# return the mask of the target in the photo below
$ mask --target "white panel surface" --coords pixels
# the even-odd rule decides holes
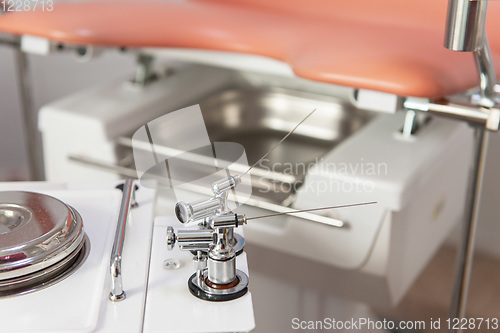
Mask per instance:
[[[173,226],[176,231],[185,227],[173,217],[160,217],[155,219],[151,259],[151,263],[146,306],[144,328],[144,333],[163,332],[248,332],[255,327],[254,317],[251,294],[250,292],[238,299],[226,302],[210,302],[198,299],[192,295],[188,289],[188,278],[195,272],[192,263],[192,254],[187,251],[181,251],[176,244],[174,250],[168,251],[165,238],[167,226]],[[171,257],[181,261],[181,267],[176,270],[169,270],[164,268],[163,262]],[[248,268],[245,252],[237,257],[237,268],[248,274]],[[250,276],[249,289],[251,290],[252,281]]]
[[[82,216],[85,230],[90,239],[91,247],[89,257],[82,267],[65,280],[55,285],[28,295],[0,299],[0,313],[10,320],[3,320],[0,326],[0,332],[141,332],[142,328],[151,241],[154,208],[156,197],[156,191],[142,187],[135,193],[139,206],[131,210],[131,214],[127,223],[122,265],[123,284],[127,297],[124,301],[115,303],[108,300],[108,294],[110,289],[109,262],[122,194],[114,188],[118,182],[92,183],[56,183],[36,182],[18,183],[0,183],[0,190],[24,190],[45,193],[53,196],[76,208]]]

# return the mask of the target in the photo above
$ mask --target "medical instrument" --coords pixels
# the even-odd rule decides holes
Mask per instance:
[[[246,215],[227,213],[217,214],[219,207],[208,215],[197,215],[198,219],[192,218],[188,221],[204,220],[200,224],[201,228],[189,230],[181,230],[176,233],[170,225],[167,229],[167,245],[171,250],[177,242],[181,249],[197,253],[193,258],[193,262],[196,272],[188,280],[189,289],[194,296],[208,301],[228,301],[242,296],[247,292],[248,276],[243,272],[235,269],[237,254],[231,242],[234,234],[234,228],[245,225],[248,221],[282,215],[315,211],[338,208],[352,207],[373,204],[377,202],[368,202],[347,205],[315,208],[246,218]],[[186,221],[181,213],[177,216],[181,222]],[[179,205],[179,202],[176,206],[176,212]],[[234,188],[229,186],[226,190]],[[193,215],[199,213],[194,211]]]
[[[273,146],[256,162],[241,175],[232,175],[214,182],[211,186],[213,196],[208,199],[191,203],[179,202],[175,205],[175,213],[180,222],[185,223],[201,221],[197,230],[184,230],[176,235],[173,228],[169,226],[167,230],[167,248],[172,249],[178,240],[181,249],[197,253],[193,258],[194,267],[196,271],[188,280],[189,290],[195,296],[202,299],[212,301],[226,301],[238,298],[247,293],[248,277],[243,271],[236,269],[236,258],[244,249],[244,239],[240,236],[236,237],[233,229],[248,222],[245,215],[233,214],[227,204],[228,192],[236,189],[237,185],[241,183],[241,178],[248,173],[283,142],[303,123],[317,110],[314,109]]]
[[[196,253],[192,260],[196,271],[188,280],[189,291],[195,296],[201,299],[212,301],[228,301],[241,297],[247,293],[248,275],[242,271],[236,269],[236,256],[243,251],[244,241],[242,236],[235,237],[234,228],[247,223],[245,217],[232,214],[228,208],[227,203],[228,191],[235,189],[241,178],[236,176],[229,176],[216,182],[214,182],[211,187],[214,196],[208,199],[191,203],[179,202],[175,205],[175,210],[178,220],[183,223],[194,222],[201,222],[198,228],[193,230],[182,230],[175,234],[171,225],[167,229],[167,247],[172,250],[177,241],[181,250],[187,250]]]

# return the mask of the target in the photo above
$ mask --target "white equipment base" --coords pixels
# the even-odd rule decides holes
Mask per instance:
[[[161,332],[248,332],[254,329],[255,325],[251,292],[235,300],[224,302],[210,302],[199,299],[192,295],[188,288],[188,279],[195,272],[192,262],[193,255],[188,251],[181,251],[176,244],[173,250],[167,250],[166,239],[166,232],[167,226],[172,226],[177,231],[186,227],[173,217],[157,217],[154,224],[151,263],[146,304],[144,333]],[[248,274],[248,268],[246,254],[242,253],[236,260],[238,269]],[[182,265],[177,269],[166,269],[163,262],[167,259],[178,259]]]

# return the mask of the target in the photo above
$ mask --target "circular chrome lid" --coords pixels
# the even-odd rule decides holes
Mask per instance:
[[[50,196],[38,193],[15,191],[0,192],[0,280],[8,279],[28,274],[46,268],[63,259],[73,252],[82,243],[84,235],[82,220],[76,211],[59,200]]]

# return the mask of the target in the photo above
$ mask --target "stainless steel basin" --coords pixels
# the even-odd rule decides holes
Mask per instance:
[[[262,161],[255,166],[251,173],[252,199],[279,206],[290,206],[293,202],[294,194],[303,182],[309,168],[337,145],[370,121],[376,115],[371,112],[359,110],[350,103],[346,93],[336,95],[329,86],[297,79],[259,76],[258,81],[240,73],[231,73],[222,84],[203,95],[198,96],[169,111],[173,111],[192,105],[199,104],[207,131],[211,142],[237,142],[245,148],[248,161],[248,165],[252,165],[267,153],[288,133],[309,114],[315,109],[317,110]],[[148,170],[147,174],[168,188],[173,184],[172,180],[187,187],[195,186],[189,190],[210,196],[210,183],[198,184],[194,180],[201,181],[201,177],[193,176],[213,173],[213,165],[203,163],[204,158],[213,156],[212,147],[208,146],[180,155],[165,153],[170,162],[170,156],[177,156],[176,168],[183,174],[164,174],[165,167],[162,162],[158,164],[159,168]],[[124,151],[117,153],[120,163],[116,169],[123,174],[134,176],[135,170],[131,148],[134,144],[128,135],[117,140],[118,147]],[[160,132],[155,135],[156,152],[164,144],[166,149],[173,148],[167,146],[172,132]],[[247,165],[238,165],[238,172],[244,173]],[[143,148],[149,153],[150,143],[145,141]],[[179,86],[179,94],[186,88]],[[200,154],[199,159],[191,154]],[[266,204],[266,209],[275,209]]]
[[[230,71],[202,66],[189,65],[144,88],[144,92],[138,91],[137,102],[132,108],[151,115],[146,132],[154,131],[154,153],[151,135],[133,139],[137,126],[130,133],[124,132],[115,137],[116,165],[89,156],[75,155],[70,156],[71,160],[115,172],[128,177],[138,177],[138,171],[142,181],[152,177],[157,188],[185,190],[192,193],[183,193],[188,201],[196,196],[204,197],[213,195],[211,187],[213,177],[219,177],[221,173],[213,173],[216,169],[230,166],[233,173],[241,174],[262,157],[313,110],[317,110],[290,136],[251,171],[251,180],[245,177],[239,189],[247,195],[244,205],[275,212],[284,212],[286,207],[293,204],[296,191],[301,185],[309,169],[326,154],[372,119],[375,114],[354,108],[349,101],[354,89],[339,87],[292,77],[266,75],[259,73]],[[188,151],[174,144],[176,140],[191,140],[189,128],[169,128],[168,117],[162,120],[164,115],[196,104],[200,105],[205,125],[211,142],[237,142],[245,148],[248,163],[240,164],[240,154],[226,158],[225,167],[222,156],[230,149],[225,149],[217,154],[217,161],[212,160],[216,148],[209,145]],[[141,170],[137,170],[132,148],[145,154],[144,160],[154,164],[143,163]],[[117,99],[121,99],[123,86],[113,88]],[[248,195],[248,185],[252,186],[252,196]],[[308,220],[324,223],[312,216]],[[193,124],[199,124],[197,119],[193,119]],[[203,140],[196,143],[206,142],[203,132]],[[327,224],[339,226],[337,222]],[[214,170],[214,162],[218,164]]]
[[[317,110],[297,130],[274,150],[260,163],[254,168],[293,176],[293,186],[275,186],[283,190],[275,190],[264,193],[254,188],[253,194],[276,204],[288,205],[294,188],[300,185],[309,167],[339,143],[364,125],[373,117],[372,113],[359,110],[337,98],[313,93],[277,88],[264,88],[245,87],[224,90],[202,101],[200,105],[211,142],[237,142],[245,147],[249,165],[253,165],[314,109]],[[270,176],[268,181],[276,185],[277,180]],[[261,183],[253,180],[252,183],[254,187]]]

